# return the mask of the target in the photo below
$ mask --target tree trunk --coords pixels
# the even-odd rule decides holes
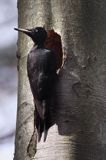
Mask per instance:
[[[27,153],[27,148],[34,130],[33,122],[34,116],[33,118],[34,110],[33,103],[26,72],[26,62],[27,54],[32,45],[26,35],[19,34],[18,47],[19,83],[18,96],[18,102],[17,125],[16,133],[15,154],[14,160],[28,160],[36,153],[34,157],[35,160],[99,160],[106,160],[106,121],[105,117],[106,91],[106,53],[106,34],[105,30],[106,26],[106,2],[103,0],[86,0],[86,2],[82,0],[42,0],[33,0],[27,1],[23,0],[19,0],[18,5],[19,21],[19,27],[24,28],[28,28],[45,25],[46,28],[54,28],[55,31],[61,35],[62,41],[63,49],[67,54],[67,58],[64,67],[60,73],[56,93],[56,102],[52,112],[52,119],[57,124],[50,128],[47,139],[45,143],[42,141],[36,145],[36,132],[33,141],[33,143]]]

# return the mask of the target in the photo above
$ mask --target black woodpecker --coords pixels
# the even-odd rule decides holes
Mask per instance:
[[[44,142],[46,139],[48,130],[51,126],[50,110],[50,106],[51,106],[53,102],[52,98],[53,99],[54,90],[57,78],[57,72],[56,74],[57,68],[56,57],[53,51],[51,50],[46,49],[44,46],[45,41],[47,37],[47,33],[45,29],[42,27],[35,27],[37,28],[29,29],[25,29],[15,28],[15,30],[22,32],[29,36],[33,40],[34,44],[34,45],[28,55],[27,62],[27,71],[31,89],[34,98],[35,110],[35,118],[34,122],[37,129],[38,135],[38,141],[40,141],[43,131],[44,133]]]

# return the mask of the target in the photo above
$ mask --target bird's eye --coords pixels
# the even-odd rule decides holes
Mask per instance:
[[[35,32],[38,32],[38,29],[35,29]]]

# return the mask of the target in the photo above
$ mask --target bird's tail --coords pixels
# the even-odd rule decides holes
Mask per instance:
[[[42,135],[42,134],[44,130],[44,120],[42,120],[37,109],[35,107],[35,110],[34,115],[35,113],[34,118],[34,126],[36,126],[38,137],[37,135],[38,139],[38,142],[40,142]]]
[[[43,100],[41,104],[39,101],[36,101],[35,106],[35,117],[34,115],[35,119],[34,122],[34,126],[36,126],[38,134],[38,143],[41,139],[43,131],[44,133],[44,141],[45,143],[47,136],[48,132],[48,128],[49,129],[51,125],[50,113],[50,109],[49,107],[51,106],[48,106],[48,102],[47,100]]]
[[[46,140],[48,132],[49,127],[50,129],[51,123],[50,112],[50,108],[49,104],[47,100],[43,100],[42,104],[43,108],[43,112],[44,122],[44,143]]]

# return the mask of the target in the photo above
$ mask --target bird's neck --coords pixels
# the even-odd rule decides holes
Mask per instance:
[[[37,49],[40,49],[45,48],[44,44],[34,44],[34,47],[35,45]]]

